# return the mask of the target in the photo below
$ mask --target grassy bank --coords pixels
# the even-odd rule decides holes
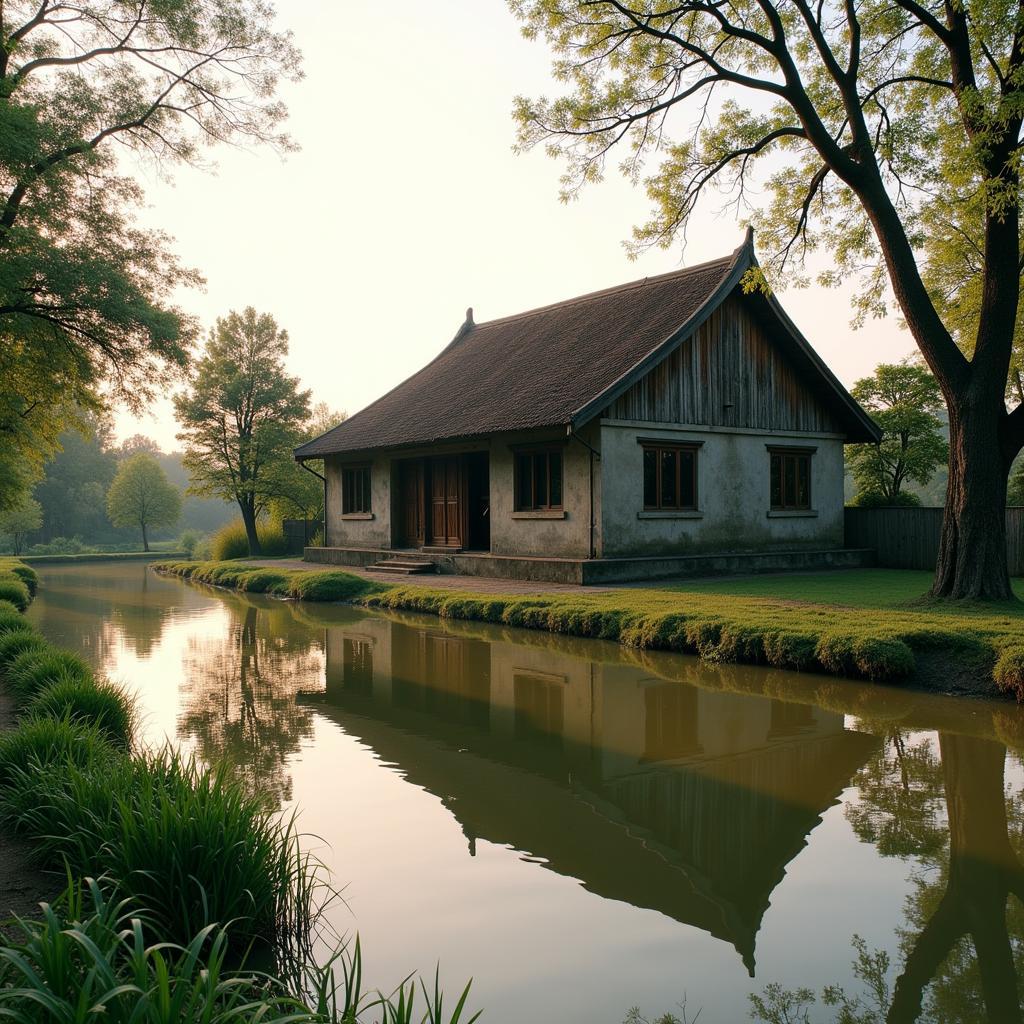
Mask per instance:
[[[430,613],[446,618],[488,622],[614,641],[633,647],[695,654],[709,661],[759,664],[886,682],[910,681],[946,692],[1006,692],[1024,700],[1024,605],[971,606],[925,601],[919,596],[927,590],[929,574],[887,569],[688,582],[660,587],[527,595],[476,594],[426,585],[377,585],[343,571],[256,568],[242,563],[169,562],[156,564],[155,569],[215,585],[312,601],[351,601],[374,607]]]
[[[22,563],[39,564],[76,564],[92,562],[125,561],[151,561],[186,557],[186,551],[158,551],[140,552],[92,552],[53,554],[24,555],[19,557]]]
[[[145,751],[135,741],[135,704],[120,688],[96,677],[87,662],[46,642],[23,615],[35,589],[35,572],[8,559],[0,565],[0,581],[18,601],[0,600],[0,684],[16,705],[19,727],[0,736],[0,826],[32,842],[39,863],[67,881],[65,895],[38,920],[18,922],[22,938],[15,946],[0,946],[0,1015],[19,1020],[79,1020],[83,1007],[103,1007],[104,1019],[119,1021],[236,1020],[357,1023],[371,1017],[387,1024],[416,1021],[459,1024],[469,987],[448,1012],[436,984],[433,993],[406,978],[390,995],[363,993],[360,952],[343,950],[322,970],[309,957],[319,910],[331,893],[319,865],[302,851],[294,817],[282,818],[256,794],[248,792],[227,765],[206,766],[169,748]],[[278,974],[257,973],[246,967],[253,955],[278,966]]]

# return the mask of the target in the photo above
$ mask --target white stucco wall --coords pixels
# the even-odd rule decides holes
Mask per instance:
[[[843,441],[837,435],[746,431],[724,428],[672,428],[665,425],[605,420],[601,425],[602,555],[610,557],[842,547],[843,539]],[[686,513],[651,516],[643,511],[643,453],[639,438],[701,442],[698,457],[698,514]],[[816,447],[811,463],[812,513],[771,513],[769,445]]]

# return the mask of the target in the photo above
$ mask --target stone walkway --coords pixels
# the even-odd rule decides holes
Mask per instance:
[[[616,589],[608,586],[586,586],[562,583],[517,580],[479,576],[428,573],[405,576],[356,566],[313,563],[296,558],[252,559],[246,561],[255,566],[286,569],[301,569],[313,571],[338,570],[369,580],[382,583],[419,585],[432,588],[486,594],[597,593]]]

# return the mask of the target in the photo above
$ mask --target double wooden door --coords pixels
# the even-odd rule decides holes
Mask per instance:
[[[399,467],[398,545],[404,547],[429,546],[485,550],[489,548],[488,458],[486,453],[439,456],[404,460]]]

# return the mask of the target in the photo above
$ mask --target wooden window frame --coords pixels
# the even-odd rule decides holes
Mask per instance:
[[[642,450],[641,461],[641,481],[643,508],[644,512],[697,512],[700,507],[699,476],[699,453],[703,442],[666,440],[655,438],[637,438]],[[682,490],[682,461],[678,456],[675,460],[675,504],[665,504],[662,500],[662,463],[661,452],[670,451],[677,454],[686,451],[692,453],[692,504],[681,504]],[[648,504],[646,500],[646,470],[642,463],[647,451],[656,451],[656,471],[655,490],[656,504]]]
[[[769,508],[770,512],[790,513],[813,512],[813,457],[818,448],[814,447],[768,445],[767,449],[769,456]],[[787,460],[798,460],[806,462],[806,502],[794,502],[787,502],[785,464]],[[779,462],[780,495],[781,501],[777,503],[774,499],[772,483],[776,458]],[[793,476],[795,481],[800,477],[798,468]]]
[[[341,503],[343,516],[365,516],[372,513],[372,467],[370,463],[360,463],[341,466]]]
[[[564,510],[565,445],[540,445],[517,446],[512,448],[514,473],[514,512],[519,513],[542,512],[559,512]],[[543,457],[545,464],[547,501],[541,505],[536,502],[537,459]],[[551,455],[559,456],[559,490],[560,500],[556,503],[551,502]],[[523,483],[519,460],[528,456],[531,460],[530,483],[530,502],[523,501]]]

